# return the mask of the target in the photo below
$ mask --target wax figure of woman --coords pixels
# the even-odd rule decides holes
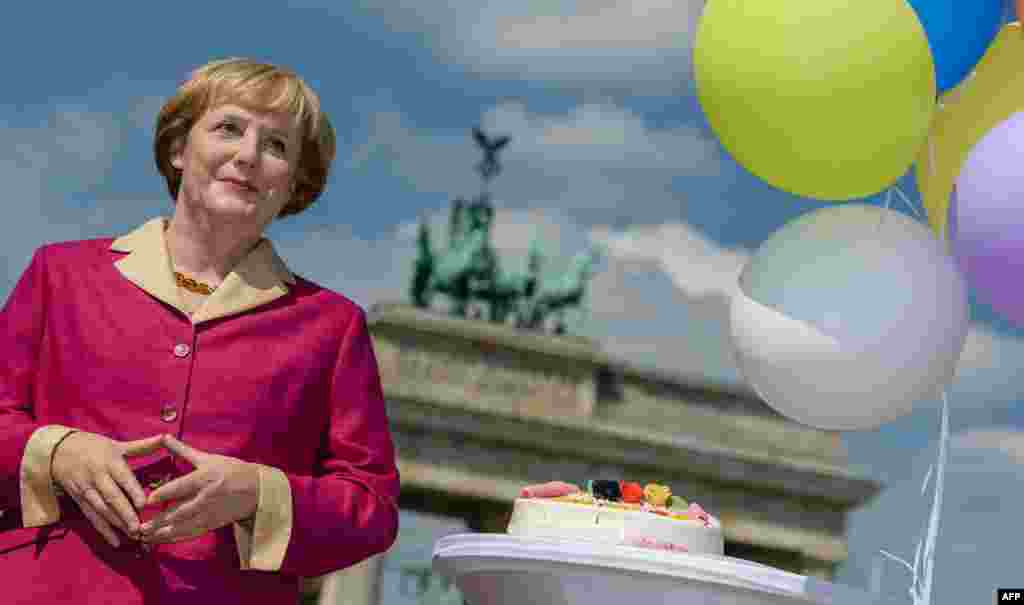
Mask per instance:
[[[302,212],[321,196],[335,151],[335,135],[314,91],[290,71],[246,60],[215,61],[196,70],[159,112],[155,134],[155,160],[174,201],[171,218],[156,218],[121,237],[40,246],[0,314],[0,565],[5,603],[148,604],[253,603],[294,605],[301,577],[321,576],[386,550],[396,538],[398,478],[376,362],[363,311],[347,298],[291,273],[262,233],[273,219]]]

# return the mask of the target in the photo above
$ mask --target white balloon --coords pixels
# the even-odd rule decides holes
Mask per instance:
[[[771,236],[745,266],[730,302],[730,330],[736,361],[742,376],[771,407],[789,418],[814,427],[831,430],[870,430],[909,413],[916,401],[937,396],[953,375],[966,338],[969,314],[966,283],[942,245],[925,226],[900,213],[864,204],[848,204],[818,209],[791,222]]]

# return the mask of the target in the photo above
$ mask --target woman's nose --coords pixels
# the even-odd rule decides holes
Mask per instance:
[[[247,133],[247,135],[241,138],[235,151],[235,160],[250,165],[254,165],[259,157],[259,150],[260,142],[258,136]]]

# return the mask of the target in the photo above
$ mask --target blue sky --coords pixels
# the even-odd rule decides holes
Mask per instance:
[[[515,4],[484,0],[425,3],[402,0],[357,0],[346,4],[305,0],[261,6],[249,3],[97,4],[20,3],[6,9],[0,51],[6,57],[0,111],[0,175],[5,186],[6,220],[0,222],[0,284],[5,296],[35,248],[43,242],[119,234],[171,207],[150,151],[152,125],[159,106],[191,69],[215,57],[248,56],[293,67],[319,91],[339,135],[338,157],[327,191],[313,210],[272,226],[271,235],[295,271],[368,304],[404,298],[416,222],[424,217],[440,228],[451,196],[476,193],[476,154],[468,130],[476,123],[513,138],[493,190],[498,210],[496,241],[508,263],[521,262],[531,234],[539,233],[562,260],[596,240],[611,250],[590,290],[591,317],[580,329],[622,359],[664,370],[737,382],[729,351],[723,291],[753,249],[786,221],[824,204],[775,191],[733,163],[711,134],[694,95],[689,49],[701,2],[678,0],[525,1]],[[980,303],[972,306],[973,327],[950,396],[956,461],[950,468],[948,502],[963,502],[963,489],[985,501],[992,514],[945,514],[936,556],[942,576],[934,603],[961,603],[941,590],[944,581],[962,597],[989,599],[994,586],[1020,584],[999,562],[1012,557],[1018,524],[1009,518],[1024,453],[1024,331],[1008,325]],[[910,555],[928,505],[918,489],[939,434],[936,402],[921,402],[916,412],[878,430],[844,435],[852,465],[888,482],[890,490],[850,519],[851,557],[839,580],[864,586],[878,547]],[[902,590],[902,571],[887,563],[884,580]],[[917,203],[914,181],[908,176],[899,185]]]

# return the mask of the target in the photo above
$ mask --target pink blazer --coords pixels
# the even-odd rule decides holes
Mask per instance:
[[[197,323],[128,277],[131,272],[114,265],[126,256],[108,239],[47,245],[38,249],[0,314],[0,511],[0,568],[3,579],[0,596],[3,603],[63,604],[295,604],[300,576],[316,576],[349,566],[390,547],[397,535],[398,476],[376,361],[362,310],[345,297],[298,277],[288,286],[246,276],[243,265],[234,279],[255,291],[281,290],[253,308],[227,310]],[[254,541],[266,540],[265,532],[285,527],[283,556],[270,564],[254,565],[242,559],[237,527],[226,527],[185,542],[156,546],[149,554],[125,541],[119,549],[110,547],[69,501],[60,501],[60,520],[40,527],[24,527],[21,519],[23,455],[32,433],[48,425],[61,425],[129,441],[169,431],[196,448],[264,465],[280,475],[289,518],[273,523],[256,518]],[[132,463],[143,483],[189,472],[188,463],[160,453]],[[261,508],[265,505],[261,473]]]

